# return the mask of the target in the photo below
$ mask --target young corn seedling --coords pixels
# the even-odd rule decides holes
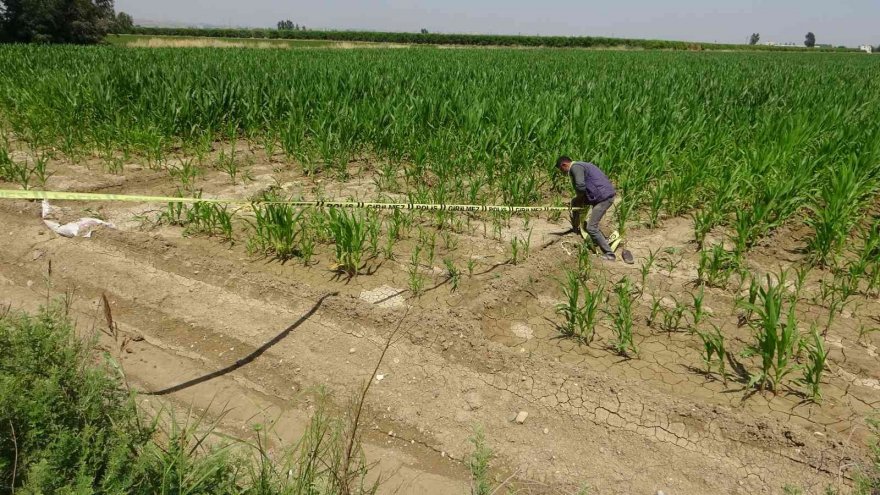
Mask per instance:
[[[612,316],[613,322],[612,328],[615,338],[611,344],[614,350],[619,354],[625,357],[631,357],[630,352],[634,355],[638,355],[638,350],[633,338],[632,304],[633,304],[631,283],[629,279],[625,277],[615,286],[615,291],[617,302],[617,306],[616,310]]]
[[[653,328],[657,320],[658,315],[659,315],[663,308],[662,303],[662,298],[652,294],[652,300],[650,312],[646,322],[649,327]]]
[[[461,274],[460,270],[456,267],[452,259],[448,258],[444,258],[444,265],[446,269],[448,280],[451,282],[452,292],[456,291],[460,282]]]
[[[688,308],[673,296],[670,296],[673,300],[675,304],[672,308],[662,309],[663,317],[663,321],[660,328],[669,334],[681,330],[682,326],[682,321]]]
[[[510,262],[514,265],[517,265],[521,260],[525,260],[529,254],[532,231],[530,229],[528,236],[524,238],[520,238],[515,236],[510,240],[511,248],[511,258]]]
[[[668,247],[663,250],[663,255],[658,260],[660,267],[667,271],[667,275],[671,277],[674,270],[680,265],[684,258],[683,254],[680,249],[672,247]]]
[[[806,282],[808,276],[812,267],[809,265],[805,264],[798,267],[795,271],[795,288],[794,301],[800,301]]]
[[[248,242],[248,249],[252,252],[274,257],[282,261],[286,261],[301,254],[301,242],[304,229],[303,212],[288,204],[280,203],[253,203],[252,208],[256,219],[251,224],[253,233]]]
[[[381,233],[382,219],[378,212],[374,210],[369,210],[366,217],[367,241],[371,255],[375,257],[379,255],[379,238]]]
[[[209,236],[218,235],[222,237],[225,241],[233,242],[233,231],[232,220],[234,213],[228,210],[228,205],[222,204],[197,202],[192,204],[186,212],[186,218],[184,222],[186,226],[183,234],[204,234]]]
[[[560,329],[562,334],[567,337],[574,337],[578,335],[578,331],[583,325],[583,316],[581,312],[580,301],[581,282],[577,272],[566,271],[566,278],[562,283],[562,291],[566,302],[557,304],[556,309],[557,313],[563,316],[564,322]]]
[[[596,289],[591,291],[582,278],[581,280],[583,297],[584,301],[581,307],[582,323],[579,334],[579,340],[589,345],[594,338],[596,326],[600,319],[600,310],[606,301],[605,290],[604,284],[600,284]]]
[[[825,350],[824,339],[813,324],[810,334],[810,339],[804,345],[806,352],[806,362],[803,366],[803,376],[800,381],[808,388],[811,400],[818,402],[821,398],[821,379],[826,367],[826,362],[829,351]]]
[[[416,296],[420,296],[423,291],[425,283],[425,279],[420,269],[420,261],[421,247],[416,245],[412,253],[408,272],[409,278],[409,290]]]
[[[656,257],[660,250],[659,247],[657,250],[649,251],[648,255],[642,263],[640,267],[640,294],[644,294],[644,291],[647,283],[647,279],[654,264],[656,260]]]
[[[177,166],[169,167],[168,172],[171,177],[179,182],[183,190],[191,192],[195,189],[195,181],[198,176],[202,174],[202,170],[196,164],[194,159],[182,159]]]
[[[716,211],[707,208],[696,211],[692,215],[694,226],[695,241],[696,241],[698,250],[702,250],[704,247],[706,237],[711,230],[716,226],[719,220]]]
[[[869,328],[869,327],[865,325],[861,325],[858,330],[858,335],[857,342],[862,343],[860,344],[866,345],[867,343],[865,337],[869,336],[871,333],[880,332],[880,327]]]
[[[578,249],[578,257],[577,262],[578,268],[578,272],[583,280],[585,280],[589,278],[592,272],[593,252],[585,243],[580,243]]]
[[[562,284],[562,290],[566,301],[557,305],[556,312],[564,317],[564,323],[559,327],[564,336],[571,337],[582,343],[588,345],[593,341],[595,334],[595,329],[600,317],[599,311],[604,301],[604,286],[599,286],[596,290],[591,290],[577,272],[567,270],[566,277]]]
[[[814,229],[814,235],[809,241],[807,247],[811,254],[813,262],[821,266],[829,266],[840,252],[854,226],[858,223],[861,216],[860,206],[864,198],[869,195],[872,188],[865,173],[856,161],[849,161],[838,165],[829,170],[830,178],[829,184],[820,190],[818,204],[808,205],[813,215],[807,216],[807,223]]]
[[[361,261],[367,234],[364,218],[360,215],[341,209],[331,208],[329,212],[330,220],[328,227],[332,233],[336,250],[336,261],[349,276],[356,276],[361,266]]]
[[[0,156],[0,179],[20,185],[23,189],[28,190],[30,185],[32,171],[28,166],[26,161],[22,163],[17,163],[11,160],[4,152]]]
[[[721,375],[723,381],[726,385],[726,359],[725,338],[723,334],[717,326],[712,325],[712,331],[705,332],[697,330],[697,333],[703,343],[704,349],[703,359],[707,369],[707,374],[712,373],[713,355],[715,358],[714,362],[716,365],[718,374]]]
[[[731,277],[740,264],[736,254],[726,251],[721,245],[714,245],[710,251],[704,250],[700,250],[700,258],[698,268],[698,283],[701,285],[708,285],[709,287],[724,288],[726,287]]]
[[[691,331],[698,329],[705,316],[705,312],[703,304],[705,294],[704,293],[704,289],[702,287],[695,293],[691,293],[692,303],[692,308],[691,313],[693,321],[693,327]]]
[[[476,259],[472,258],[468,258],[467,264],[468,278],[472,278],[474,274],[474,270],[476,266]]]
[[[44,188],[48,180],[53,174],[52,172],[48,172],[47,167],[49,159],[49,155],[45,153],[41,153],[35,157],[35,162],[33,168],[31,169],[31,173],[34,177],[41,188]]]
[[[425,250],[426,256],[426,261],[429,266],[433,267],[435,259],[436,249],[436,232],[432,231],[430,233],[421,229],[421,226],[419,229],[419,245]]]
[[[761,361],[761,370],[750,377],[749,387],[757,385],[760,392],[768,388],[777,394],[783,379],[798,368],[794,361],[798,347],[799,337],[794,303],[790,304],[787,318],[783,321],[782,314],[785,298],[784,273],[776,284],[767,274],[766,286],[758,289],[757,302],[752,308],[758,320],[752,323],[756,343],[747,349],[746,355],[758,355]]]

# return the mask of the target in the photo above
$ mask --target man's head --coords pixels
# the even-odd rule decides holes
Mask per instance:
[[[563,155],[558,158],[556,162],[556,167],[564,173],[568,173],[569,169],[570,169],[573,162],[571,158],[567,156]]]

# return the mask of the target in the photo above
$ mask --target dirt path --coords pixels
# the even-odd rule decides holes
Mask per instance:
[[[880,402],[876,348],[856,343],[855,332],[862,320],[878,315],[878,302],[867,301],[858,316],[840,319],[829,334],[832,364],[823,404],[806,403],[794,393],[745,396],[742,384],[710,380],[703,373],[698,340],[685,332],[661,333],[644,325],[649,293],[637,311],[638,359],[622,359],[606,348],[610,331],[600,325],[599,339],[588,348],[558,338],[553,307],[560,297],[557,279],[573,262],[574,239],[555,236],[560,226],[533,218],[532,253],[522,265],[509,265],[500,243],[474,233],[460,236],[459,251],[480,260],[480,267],[454,294],[441,276],[433,276],[427,294],[414,299],[407,290],[405,261],[379,263],[375,273],[346,281],[335,276],[324,257],[313,267],[253,259],[240,244],[230,247],[212,239],[182,236],[180,228],[141,229],[132,218],[149,207],[103,205],[104,216],[120,225],[120,231],[102,230],[91,239],[64,239],[50,233],[39,219],[39,204],[23,202],[0,202],[0,301],[31,308],[45,301],[47,263],[53,261],[52,294],[75,288],[75,309],[81,327],[89,328],[99,315],[97,301],[106,292],[122,330],[145,337],[124,358],[125,369],[138,387],[174,401],[218,412],[225,408],[224,428],[247,433],[250,424],[276,418],[279,445],[295,439],[307,420],[317,386],[327,387],[338,404],[360,388],[371,372],[386,336],[404,318],[405,335],[391,347],[368,398],[367,452],[391,477],[385,489],[405,493],[467,493],[465,459],[472,449],[468,441],[475,426],[482,427],[495,454],[499,477],[513,474],[535,493],[589,486],[592,493],[637,494],[781,493],[786,483],[816,492],[843,482],[847,467],[865,455],[863,420]],[[641,257],[649,250],[668,246],[682,249],[681,261],[669,270],[656,267],[648,278],[652,294],[686,301],[696,265],[685,220],[670,219],[661,231],[633,231],[629,246]],[[70,166],[52,178],[60,188],[77,176],[79,190],[168,193],[168,187],[150,171],[137,171],[122,179],[93,173],[91,182]],[[254,184],[230,188],[219,177],[206,180],[212,194],[246,194],[269,183],[257,165]],[[717,320],[732,319],[732,293],[707,289],[707,305]],[[612,282],[625,275],[638,280],[638,268],[620,264],[595,268]],[[738,346],[749,340],[748,330],[730,326],[730,339]],[[369,194],[369,181],[340,186]],[[74,217],[93,204],[64,205]],[[519,411],[529,412],[523,425],[511,420]]]

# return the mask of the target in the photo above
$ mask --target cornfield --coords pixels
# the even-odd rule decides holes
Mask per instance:
[[[341,172],[350,159],[368,152],[403,170],[411,199],[426,202],[533,204],[551,200],[564,184],[548,164],[560,152],[590,158],[616,178],[627,208],[647,211],[651,225],[661,225],[664,217],[695,213],[695,233],[700,240],[711,228],[728,227],[735,251],[742,254],[798,213],[809,216],[813,236],[808,243],[817,263],[825,263],[837,252],[876,198],[880,180],[880,91],[874,59],[838,54],[724,54],[543,51],[441,51],[437,50],[278,52],[7,46],[0,48],[0,112],[10,130],[38,146],[55,147],[71,157],[84,152],[139,153],[160,163],[175,146],[199,147],[232,135],[275,139],[288,156],[309,168]]]

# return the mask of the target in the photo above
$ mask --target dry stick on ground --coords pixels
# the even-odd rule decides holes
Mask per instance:
[[[387,338],[383,347],[379,358],[356,404],[355,411],[355,415],[350,425],[351,431],[348,436],[346,449],[341,471],[337,476],[340,478],[343,495],[348,495],[352,492],[349,483],[349,472],[352,455],[356,441],[358,428],[366,396],[381,365],[388,350],[394,342],[397,334],[408,315],[409,307],[407,309],[395,328]]]
[[[107,330],[101,330],[114,340],[115,347],[113,347],[115,362],[110,363],[121,376],[127,391],[130,393],[131,389],[127,376],[123,368],[123,356],[132,338],[127,334],[123,336],[120,343],[120,332],[118,326],[113,318],[110,303],[104,292],[101,297],[105,321],[107,325]]]

